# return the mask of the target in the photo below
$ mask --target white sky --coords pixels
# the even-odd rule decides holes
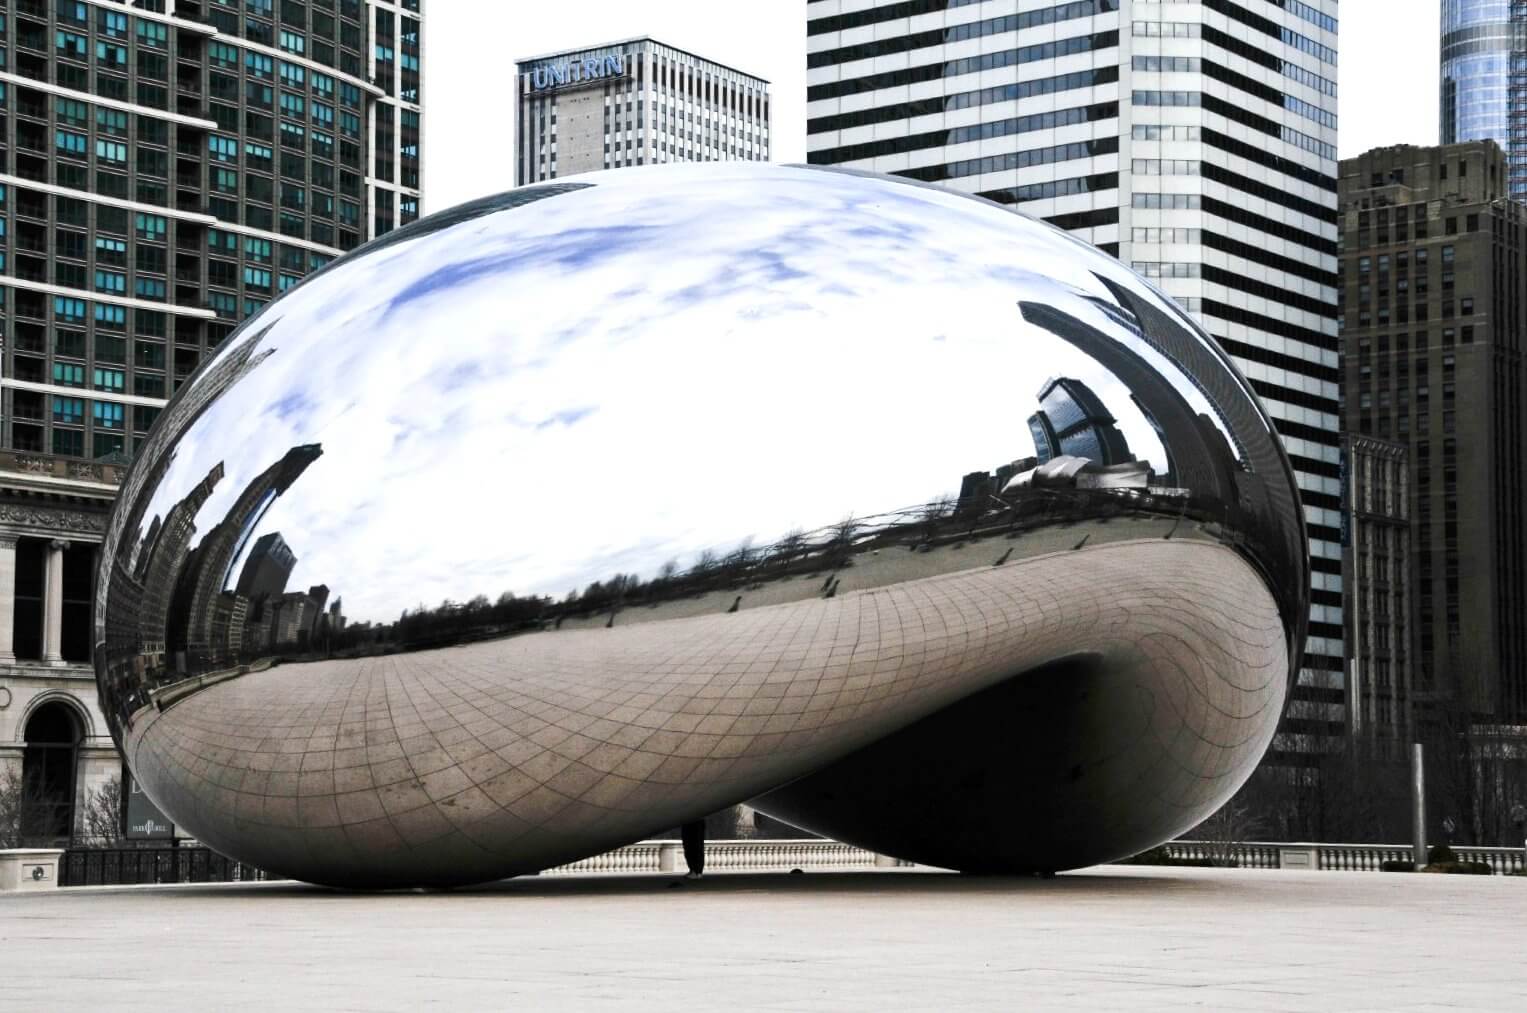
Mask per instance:
[[[805,161],[805,0],[569,0],[560,4],[527,0],[432,0],[426,8],[425,66],[425,212],[513,187],[513,61],[518,58],[646,35],[770,80],[773,103],[773,156],[775,161]],[[1439,0],[1348,0],[1340,5],[1340,153],[1343,158],[1386,143],[1434,144],[1437,139],[1437,81]]]

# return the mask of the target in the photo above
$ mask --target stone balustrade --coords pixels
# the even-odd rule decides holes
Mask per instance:
[[[1228,846],[1206,841],[1176,840],[1163,846],[1168,857],[1180,861],[1201,861],[1216,858],[1228,851],[1238,868],[1378,872],[1386,862],[1409,862],[1413,856],[1411,846],[1391,844],[1340,844],[1297,842],[1247,842]],[[746,840],[710,840],[706,846],[706,871],[839,871],[913,867],[911,863],[838,842],[820,839]],[[671,840],[647,840],[544,871],[543,875],[670,873],[685,872],[681,843]],[[54,872],[61,864],[63,851],[0,851],[0,890],[51,888],[61,885],[86,885],[93,881],[84,876],[64,877]],[[1488,864],[1496,876],[1520,873],[1526,865],[1522,848],[1451,846],[1459,860]],[[164,882],[189,881],[183,876],[109,881]],[[229,878],[264,878],[258,873]],[[131,853],[152,857],[151,850]]]
[[[1218,856],[1228,850],[1238,867],[1263,869],[1294,868],[1328,871],[1382,871],[1385,862],[1410,862],[1414,858],[1411,845],[1292,842],[1246,842],[1227,846],[1213,842],[1178,840],[1164,846],[1169,857],[1179,860],[1203,860]],[[1489,866],[1495,875],[1508,875],[1522,872],[1527,863],[1527,852],[1523,848],[1452,846],[1452,850],[1460,861],[1484,863]]]
[[[811,870],[846,870],[908,866],[912,864],[849,845],[820,839],[786,840],[745,839],[708,841],[706,845],[706,871],[765,871],[794,869]],[[546,875],[598,872],[604,873],[681,872],[685,869],[680,842],[659,840],[638,843],[545,871]]]

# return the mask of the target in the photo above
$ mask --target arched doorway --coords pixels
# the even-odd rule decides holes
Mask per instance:
[[[22,823],[22,839],[27,846],[67,846],[72,834],[75,799],[75,778],[78,748],[82,737],[81,725],[73,710],[61,701],[51,701],[37,708],[28,719],[24,732]]]

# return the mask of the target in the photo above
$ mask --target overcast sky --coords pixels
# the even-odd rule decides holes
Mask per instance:
[[[768,0],[750,3],[691,0],[577,0],[565,3],[529,3],[522,0],[437,0],[427,6],[425,69],[425,211],[430,212],[513,186],[513,60],[646,34],[770,80],[773,99],[773,156],[776,161],[804,161],[805,0]],[[1340,6],[1340,154],[1345,157],[1384,143],[1436,144],[1439,0],[1346,0]]]

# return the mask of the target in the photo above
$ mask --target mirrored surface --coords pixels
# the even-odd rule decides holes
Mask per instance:
[[[103,706],[143,788],[180,824],[227,853],[301,878],[355,885],[478,881],[576,858],[748,798],[887,853],[973,868],[1044,867],[1000,837],[1018,812],[1084,842],[1073,865],[1119,856],[1181,831],[1240,786],[1272,734],[1302,638],[1308,582],[1296,487],[1267,419],[1228,359],[1172,304],[1110,257],[990,202],[900,180],[800,167],[715,164],[620,170],[491,197],[402,229],[321,271],[245,324],[166,409],[125,483],[103,555],[96,658]],[[1009,814],[945,852],[884,814],[927,804],[914,793],[867,806],[843,800],[876,742],[905,757],[958,749],[956,706],[988,690],[1035,722],[1028,742],[1067,771],[1061,784],[1037,785],[1031,756],[981,758]],[[812,792],[780,788],[816,775]]]

